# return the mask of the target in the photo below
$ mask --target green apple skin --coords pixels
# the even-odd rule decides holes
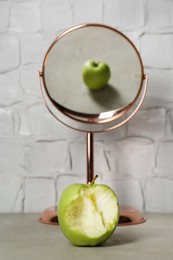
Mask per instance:
[[[58,218],[60,227],[62,231],[68,240],[73,244],[77,246],[96,246],[101,244],[107,240],[111,236],[115,229],[118,223],[119,217],[119,210],[118,205],[117,198],[115,194],[109,186],[101,184],[71,184],[63,191],[58,204]]]
[[[98,62],[97,64],[94,60],[89,60],[85,62],[83,66],[82,73],[83,80],[84,82],[90,90],[99,90],[105,87],[106,87],[111,75],[111,72],[109,67],[106,63],[102,62]]]

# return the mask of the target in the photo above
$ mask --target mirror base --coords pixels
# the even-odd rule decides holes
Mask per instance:
[[[120,216],[118,226],[126,226],[140,224],[146,222],[146,220],[137,209],[132,208],[127,206],[120,206]],[[57,225],[59,224],[58,221],[57,207],[55,205],[44,210],[38,219],[39,222],[44,224]]]

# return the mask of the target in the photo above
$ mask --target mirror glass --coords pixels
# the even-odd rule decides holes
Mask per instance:
[[[82,117],[91,116],[99,117],[102,112],[110,116],[109,111],[123,111],[121,110],[130,106],[139,94],[142,85],[143,75],[143,66],[139,55],[135,47],[126,36],[114,29],[103,25],[82,25],[73,28],[58,36],[49,49],[45,57],[43,64],[43,78],[44,86],[49,97],[56,104],[66,111],[70,112]],[[101,90],[93,91],[89,90],[83,81],[82,74],[82,68],[84,63],[91,59],[97,62],[105,62],[110,68],[111,72],[111,76],[107,86]]]

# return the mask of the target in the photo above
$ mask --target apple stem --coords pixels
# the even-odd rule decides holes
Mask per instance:
[[[95,62],[93,63],[94,67],[97,67],[98,65],[99,64]]]
[[[91,183],[91,186],[94,184],[96,179],[97,179],[98,175],[95,175]]]

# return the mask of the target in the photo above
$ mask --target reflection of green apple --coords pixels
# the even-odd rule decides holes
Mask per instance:
[[[105,63],[103,62],[99,62],[97,63],[93,60],[89,60],[84,63],[82,71],[83,80],[90,90],[97,90],[101,89],[106,86],[110,78],[110,74],[111,75],[109,66]]]
[[[72,243],[77,246],[95,246],[100,244],[106,241],[112,234],[116,227],[118,222],[119,214],[117,199],[115,194],[110,187],[102,184],[96,184],[93,183],[89,184],[72,184],[67,187],[63,192],[60,198],[58,208],[58,217],[60,226],[64,234],[68,239]]]

